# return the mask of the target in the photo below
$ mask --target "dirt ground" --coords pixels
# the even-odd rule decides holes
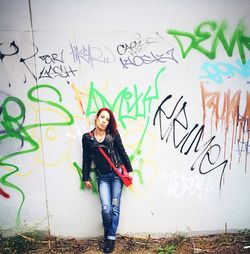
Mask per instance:
[[[128,253],[143,254],[149,254],[153,253],[162,254],[178,254],[201,253],[227,254],[232,253],[250,253],[250,230],[245,231],[235,234],[228,233],[224,234],[209,235],[203,236],[187,237],[181,234],[176,234],[168,238],[159,238],[145,237],[118,236],[116,242],[116,246],[114,254],[124,254]],[[84,240],[71,239],[47,238],[33,232],[32,234],[19,234],[14,237],[4,238],[0,238],[0,253],[5,254],[20,253],[34,253],[38,254],[53,253],[57,254],[61,253],[70,254],[82,254],[80,253],[95,254],[102,253],[103,240],[99,238]]]

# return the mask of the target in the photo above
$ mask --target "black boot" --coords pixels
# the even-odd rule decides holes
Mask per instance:
[[[104,242],[108,241],[107,240],[108,233],[105,231],[104,232]]]
[[[107,239],[105,242],[103,250],[104,253],[112,253],[114,250],[115,244],[115,240],[113,240]]]

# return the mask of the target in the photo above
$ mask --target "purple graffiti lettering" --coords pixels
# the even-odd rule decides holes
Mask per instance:
[[[244,142],[239,140],[237,144],[237,149],[234,151],[238,152],[239,157],[244,151],[247,157],[250,153],[250,145],[249,140],[248,140]]]
[[[129,64],[130,65],[138,67],[143,65],[144,64],[146,65],[154,63],[165,63],[169,60],[173,60],[175,63],[179,63],[178,62],[174,57],[174,48],[172,49],[167,51],[167,52],[160,54],[154,53],[152,52],[148,55],[145,54],[140,56],[141,55],[136,55],[132,57],[128,56],[128,57],[123,59],[121,58],[120,57],[120,61],[123,67],[124,68],[128,69]]]
[[[139,37],[129,43],[123,43],[118,45],[117,48],[117,52],[119,55],[123,55],[128,54],[133,55],[131,56],[138,54],[145,49],[151,45],[149,44],[158,43],[162,43],[156,38],[152,37],[148,37],[144,39],[143,40],[141,34],[137,33],[136,37]],[[158,34],[160,33],[156,33],[159,38],[162,39],[164,39]]]
[[[70,53],[73,57],[74,62],[76,62],[79,64],[85,63],[89,64],[93,69],[94,67],[94,62],[107,63],[105,64],[114,63],[115,61],[115,57],[111,50],[107,47],[105,47],[105,51],[107,52],[104,52],[104,50],[98,47],[93,47],[89,45],[87,47],[83,46],[82,47],[78,47],[78,45],[73,45],[71,42],[70,44],[71,51]]]

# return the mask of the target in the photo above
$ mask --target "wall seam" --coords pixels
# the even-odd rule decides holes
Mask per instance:
[[[41,145],[40,150],[41,148],[42,164],[44,180],[45,196],[45,198],[47,215],[48,229],[48,234],[50,237],[50,222],[49,211],[48,198],[47,185],[46,178],[45,165],[44,161],[45,161],[44,157],[43,140],[42,130],[41,121],[40,100],[38,100],[38,114],[40,126],[39,128],[40,132],[41,141]],[[33,45],[34,62],[35,72],[35,78],[36,86],[38,86],[37,71],[36,60],[35,39],[33,25],[32,13],[31,0],[28,0],[29,6],[30,21],[31,27],[31,33]],[[37,98],[39,98],[39,89],[37,89]]]

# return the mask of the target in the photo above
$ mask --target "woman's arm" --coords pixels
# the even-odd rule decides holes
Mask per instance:
[[[85,181],[89,181],[90,179],[90,169],[91,159],[89,143],[87,139],[87,135],[85,133],[82,138],[82,171],[82,180]]]
[[[115,135],[114,143],[117,150],[123,163],[125,166],[128,172],[132,172],[133,170],[132,165],[131,167],[131,163],[127,154],[123,145],[119,132],[117,131]]]

